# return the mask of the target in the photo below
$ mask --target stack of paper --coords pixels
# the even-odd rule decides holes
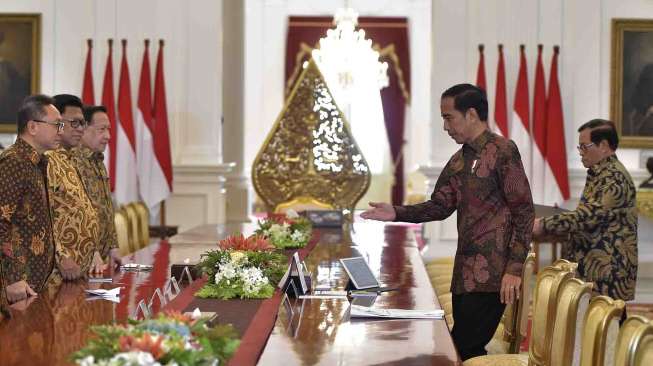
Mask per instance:
[[[89,300],[103,299],[106,300],[118,303],[120,302],[119,294],[120,294],[121,287],[117,287],[110,290],[100,289],[88,290],[84,290],[90,295]]]
[[[415,310],[393,309],[385,309],[373,308],[356,305],[351,305],[351,309],[350,316],[353,318],[383,318],[406,319],[444,319],[444,310]]]

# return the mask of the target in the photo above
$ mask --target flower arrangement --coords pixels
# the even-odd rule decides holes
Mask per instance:
[[[109,325],[95,326],[91,328],[96,337],[90,340],[84,348],[72,354],[72,360],[82,366],[103,365],[109,366],[118,365],[122,366],[143,365],[157,366],[162,365],[217,365],[217,360],[221,363],[226,362],[234,353],[240,342],[237,338],[237,333],[231,325],[220,325],[213,327],[208,327],[204,319],[193,319],[178,312],[159,313],[157,318],[139,321],[132,320],[126,325]]]
[[[266,238],[278,249],[284,249],[301,248],[306,246],[311,237],[312,226],[310,221],[304,217],[299,216],[296,212],[289,210],[286,215],[280,214],[271,215],[259,222],[259,228],[254,232]]]
[[[275,286],[283,276],[287,268],[287,257],[281,254],[273,252],[274,247],[264,238],[256,235],[246,238],[242,235],[234,235],[219,242],[219,249],[202,254],[200,262],[197,264],[197,268],[207,275],[209,280],[195,295],[204,298],[217,298],[222,299],[241,298],[268,298],[273,295]]]

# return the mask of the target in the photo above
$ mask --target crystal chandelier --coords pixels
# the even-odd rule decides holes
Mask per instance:
[[[320,48],[312,51],[312,55],[325,78],[334,96],[342,107],[346,107],[351,101],[351,95],[357,88],[373,86],[378,90],[388,86],[387,63],[379,61],[379,53],[372,48],[372,41],[365,38],[365,31],[361,29],[355,30],[358,23],[358,13],[351,7],[337,9],[334,19],[336,28],[327,30],[327,36],[320,39]]]

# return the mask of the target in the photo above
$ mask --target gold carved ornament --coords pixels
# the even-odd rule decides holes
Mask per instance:
[[[323,77],[312,58],[301,74],[258,154],[252,168],[252,177],[254,188],[267,207],[268,211],[275,211],[279,207],[285,207],[290,202],[311,200],[321,206],[339,209],[352,209],[369,188],[371,176],[368,165],[355,141],[344,115],[335,103]]]
[[[653,189],[647,189],[649,188],[644,189],[640,188],[637,192],[636,200],[638,212],[645,217],[652,221],[653,221]]]

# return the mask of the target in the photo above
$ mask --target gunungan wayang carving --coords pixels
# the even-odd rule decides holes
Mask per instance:
[[[273,211],[280,206],[292,201],[312,201],[319,205],[333,208],[352,209],[368,189],[371,177],[368,165],[353,137],[344,115],[336,105],[323,77],[313,60],[310,60],[300,76],[257,156],[252,167],[252,176],[254,188],[269,210]]]

